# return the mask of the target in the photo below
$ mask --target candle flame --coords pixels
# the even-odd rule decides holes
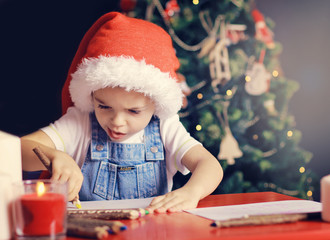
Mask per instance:
[[[37,194],[38,196],[42,196],[45,192],[45,186],[43,182],[37,182],[36,191],[37,189]]]

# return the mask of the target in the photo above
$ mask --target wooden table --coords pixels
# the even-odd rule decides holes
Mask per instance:
[[[330,239],[330,223],[323,222],[319,219],[306,221],[301,221],[294,223],[259,226],[251,226],[227,228],[216,228],[209,226],[213,221],[184,212],[178,213],[148,215],[137,220],[127,220],[121,221],[129,228],[117,235],[112,235],[108,239],[119,240],[147,239],[154,240],[169,240],[202,239],[243,240],[257,240],[262,239],[273,240],[293,240],[297,239],[301,240],[305,239],[314,240]],[[198,207],[206,207],[230,205],[273,201],[286,200],[297,200],[297,198],[292,197],[272,192],[261,192],[257,193],[230,194],[216,195],[211,195],[200,201]],[[75,240],[80,239],[68,237],[67,240]]]

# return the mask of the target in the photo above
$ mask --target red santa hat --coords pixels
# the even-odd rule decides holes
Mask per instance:
[[[117,12],[110,12],[97,20],[84,36],[75,55],[62,91],[62,107],[63,113],[73,104],[82,111],[91,112],[93,108],[91,93],[99,89],[107,87],[121,87],[129,91],[134,91],[142,93],[153,101],[156,108],[155,115],[161,118],[167,118],[177,113],[181,109],[183,95],[177,80],[176,72],[179,67],[179,62],[176,56],[170,36],[160,27],[154,24],[144,20],[128,17]]]

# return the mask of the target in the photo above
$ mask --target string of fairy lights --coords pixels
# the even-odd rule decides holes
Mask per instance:
[[[183,49],[187,51],[199,51],[205,43],[207,37],[199,43],[195,45],[191,46],[187,44],[178,37],[173,28],[170,21],[167,17],[164,9],[161,4],[159,0],[152,0],[151,4],[149,5],[147,10],[146,19],[150,19],[155,7],[157,9],[162,17],[164,22],[168,29],[168,31],[174,41]],[[230,89],[226,90],[225,94],[222,95],[218,93],[214,94],[211,99],[204,99],[204,96],[202,92],[198,92],[195,95],[199,103],[195,107],[194,105],[194,110],[188,110],[180,112],[180,117],[184,118],[189,116],[192,112],[189,111],[197,111],[217,101],[224,101],[228,102],[235,94],[238,87],[234,86]],[[273,183],[264,183],[264,188],[276,191],[287,195],[296,196],[299,194],[299,190],[292,190],[284,189],[280,187]],[[285,147],[285,143],[281,142],[278,149],[275,148],[265,152],[263,152],[263,157],[268,158],[275,154],[283,148]],[[208,83],[205,79],[198,84],[190,88],[193,91],[197,91],[202,88]],[[250,127],[257,123],[260,119],[260,116],[255,116],[255,118],[245,124],[248,127]],[[294,137],[294,129],[285,131],[287,141]],[[276,69],[271,72],[272,80],[276,80],[280,75],[280,71]],[[313,195],[313,188],[310,184],[306,194],[309,199],[312,199]],[[306,169],[304,165],[293,171],[297,171],[301,174],[306,174]],[[241,7],[243,1],[239,0],[231,0],[237,7]],[[203,131],[203,126],[199,122],[195,127],[196,131]],[[247,75],[245,77],[246,84],[252,80],[251,76]],[[200,4],[200,0],[192,0],[192,4],[196,5]],[[311,177],[306,177],[306,182],[309,184],[313,181]],[[253,140],[258,140],[259,136],[255,133],[252,137]],[[203,23],[203,19],[200,17],[202,25],[206,23]],[[204,30],[210,31],[210,29],[206,29]],[[221,118],[219,122],[223,121]],[[244,146],[242,150],[244,151]]]

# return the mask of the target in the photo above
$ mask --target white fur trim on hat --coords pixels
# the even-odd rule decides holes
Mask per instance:
[[[138,61],[131,57],[119,56],[120,57],[102,56],[95,58],[85,58],[78,67],[77,71],[72,74],[72,79],[69,88],[72,100],[76,107],[83,111],[92,112],[93,106],[91,93],[99,89],[110,87],[121,87],[128,91],[134,91],[142,93],[146,96],[151,98],[155,105],[155,115],[162,119],[167,118],[177,113],[181,109],[183,94],[179,85],[174,78],[171,77],[169,73],[164,73],[154,66],[146,63],[144,60]]]

